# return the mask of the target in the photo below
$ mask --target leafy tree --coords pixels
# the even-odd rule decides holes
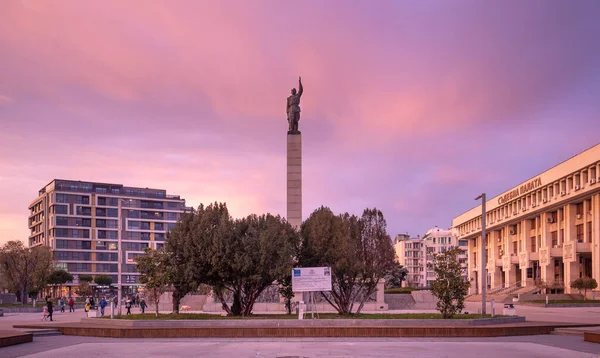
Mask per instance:
[[[406,280],[406,277],[408,273],[408,269],[399,263],[395,262],[394,264],[384,277],[386,281],[385,286],[386,289],[393,288],[397,288],[402,287],[402,282]]]
[[[55,287],[55,286],[59,285],[59,290],[61,289],[64,284],[68,282],[72,282],[74,278],[73,277],[70,273],[63,269],[55,269],[50,275],[50,276],[47,282],[53,286],[53,292]],[[52,296],[56,296],[55,291]]]
[[[328,266],[332,268],[332,291],[328,293],[320,292],[325,300],[329,303],[341,314],[352,314],[355,303],[359,305],[355,313],[360,313],[366,301],[376,290],[378,282],[389,271],[393,264],[394,253],[391,240],[386,231],[386,222],[382,212],[376,209],[365,209],[361,218],[346,213],[342,215],[334,215],[329,208],[321,207],[313,212],[307,220],[301,225],[301,247],[299,257],[300,267],[317,267]]]
[[[29,292],[40,292],[46,285],[53,269],[53,265],[52,254],[48,248],[44,246],[39,246],[27,249],[21,241],[8,241],[0,250],[0,267],[1,275],[8,289],[16,294],[23,305],[27,304],[27,299]]]
[[[452,247],[448,250],[434,254],[432,266],[436,275],[436,279],[432,282],[431,287],[432,294],[438,299],[437,308],[445,319],[451,318],[456,314],[461,312],[465,307],[464,302],[470,283],[462,277],[462,270],[457,256],[462,255],[462,250],[457,247]]]
[[[83,274],[79,275],[79,281],[81,282],[85,282],[89,283],[93,281],[93,279],[92,275],[86,274]]]
[[[81,296],[91,296],[92,294],[92,289],[89,283],[89,281],[81,281],[78,286],[78,288],[76,291],[77,294]]]
[[[279,291],[278,289],[279,294],[283,296],[285,300],[285,307],[288,314],[291,314],[292,304],[292,300],[295,294],[292,289],[292,276],[287,274],[283,279],[279,281]]]
[[[157,318],[159,314],[159,308],[160,296],[165,292],[168,287],[169,282],[170,266],[168,259],[168,255],[162,250],[153,250],[149,248],[144,249],[145,255],[138,256],[136,259],[136,265],[137,269],[140,274],[140,283],[145,284],[145,291],[148,299],[154,302]]]
[[[170,266],[170,272],[169,283],[173,290],[172,296],[173,306],[173,313],[178,314],[181,300],[187,293],[197,290],[198,284],[190,275],[188,264],[190,257],[190,243],[194,234],[196,211],[192,210],[191,212],[182,214],[181,219],[167,235],[167,239],[165,243],[164,250],[167,255]]]
[[[574,289],[576,289],[581,293],[582,289],[584,291],[583,296],[585,301],[587,298],[587,290],[591,290],[595,289],[599,286],[598,285],[597,281],[593,278],[589,277],[583,277],[575,280],[570,283],[570,287]]]
[[[97,275],[96,277],[95,275],[94,282],[97,284],[103,286],[110,286],[112,283],[112,279],[110,276],[106,275]]]

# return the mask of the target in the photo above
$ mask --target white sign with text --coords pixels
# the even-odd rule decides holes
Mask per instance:
[[[293,292],[327,291],[332,291],[331,270],[329,267],[310,267],[308,268],[294,268],[292,271],[292,288]]]

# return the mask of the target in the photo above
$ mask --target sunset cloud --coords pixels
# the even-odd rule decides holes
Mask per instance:
[[[190,206],[217,200],[226,201],[236,216],[268,211],[285,215],[285,100],[301,75],[305,86],[300,127],[303,134],[304,218],[317,206],[329,205],[336,211],[361,212],[366,205],[384,208],[391,232],[421,233],[434,225],[447,226],[455,215],[473,206],[473,192],[498,193],[598,142],[600,84],[599,3],[593,0],[567,4],[560,1],[511,1],[494,4],[467,1],[445,2],[425,1],[416,3],[307,0],[291,5],[278,1],[119,1],[85,2],[73,0],[54,2],[29,0],[0,3],[0,153],[0,218],[6,239],[26,236],[26,208],[40,188],[54,178],[75,179],[164,188],[187,199]]]

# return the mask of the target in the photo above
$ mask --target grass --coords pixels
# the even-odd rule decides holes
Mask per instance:
[[[574,304],[593,303],[600,303],[600,300],[549,300],[548,303],[551,304]],[[536,303],[541,303],[545,304],[547,302],[544,300],[535,300],[531,301],[527,301],[527,302]]]
[[[237,317],[223,316],[216,314],[196,314],[192,313],[168,314],[159,314],[158,319],[154,313],[146,313],[144,314],[120,315],[115,315],[115,319],[140,320],[232,320],[249,320],[272,319],[298,319],[298,316],[294,314],[290,315],[284,314],[260,314],[243,317]],[[318,319],[443,319],[441,314],[420,313],[406,314],[371,314],[349,315],[341,315],[334,313],[322,313],[318,314]],[[453,317],[455,319],[468,319],[491,318],[491,315],[469,314],[458,314]],[[110,315],[105,315],[102,319],[110,319]],[[306,314],[305,317],[310,317],[310,314]]]

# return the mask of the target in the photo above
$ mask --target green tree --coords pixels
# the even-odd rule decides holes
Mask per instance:
[[[406,277],[408,273],[408,269],[399,263],[395,262],[394,264],[384,277],[386,281],[385,284],[385,288],[397,288],[402,287],[402,282],[406,280]]]
[[[88,274],[82,274],[78,276],[79,281],[78,288],[76,292],[78,295],[83,296],[91,296],[93,292],[91,287],[90,284],[93,280],[93,276]]]
[[[295,294],[292,289],[292,278],[291,273],[279,281],[279,287],[278,291],[280,295],[284,297],[285,301],[285,306],[287,314],[291,314],[292,306],[292,300]]]
[[[66,284],[68,282],[72,282],[74,278],[73,277],[70,273],[63,269],[55,269],[50,275],[50,276],[47,282],[53,286],[53,292],[57,285],[60,289],[58,290],[62,289],[62,285]],[[54,291],[53,294],[54,298],[56,295]]]
[[[598,285],[597,281],[593,278],[589,277],[583,277],[575,280],[570,283],[570,287],[574,289],[576,289],[581,293],[582,289],[584,291],[583,296],[585,301],[587,298],[587,291],[595,289],[599,286]]]
[[[301,240],[299,262],[301,267],[318,267],[327,266],[332,268],[332,291],[328,293],[320,292],[325,300],[329,303],[341,314],[352,314],[356,303],[358,307],[354,313],[360,313],[365,303],[376,290],[378,283],[391,268],[393,264],[394,253],[391,240],[386,231],[387,224],[382,212],[376,209],[365,209],[361,218],[346,213],[342,215],[334,215],[330,208],[322,207],[313,212],[307,220],[301,225]]]
[[[82,274],[80,275],[79,276],[79,281],[81,282],[85,282],[89,283],[93,281],[93,276],[88,274]]]
[[[433,262],[431,265],[436,274],[436,278],[431,285],[432,295],[438,299],[437,308],[445,319],[451,318],[456,314],[461,312],[465,307],[464,302],[470,283],[462,277],[462,270],[458,258],[463,252],[459,247],[452,247],[448,250],[434,254]]]
[[[181,218],[172,230],[167,235],[167,239],[165,243],[164,249],[171,267],[170,272],[169,283],[173,290],[172,296],[173,306],[173,313],[178,314],[181,300],[187,294],[196,290],[198,286],[197,281],[193,279],[193,275],[190,275],[188,264],[190,261],[190,246],[194,233],[195,226],[196,210],[182,214]]]
[[[159,314],[159,304],[161,295],[167,290],[169,283],[170,266],[167,254],[162,250],[153,250],[149,248],[144,249],[145,254],[141,255],[136,258],[136,265],[137,269],[140,274],[140,283],[144,284],[146,294],[149,300],[153,301],[157,318]]]
[[[39,246],[27,249],[21,241],[8,241],[0,250],[0,271],[4,281],[10,291],[16,294],[23,305],[27,305],[27,297],[30,292],[38,293],[46,286],[51,273],[53,269],[52,253],[46,246]]]
[[[110,286],[112,283],[112,279],[110,276],[106,275],[98,275],[94,277],[94,281],[97,285],[106,286]]]

